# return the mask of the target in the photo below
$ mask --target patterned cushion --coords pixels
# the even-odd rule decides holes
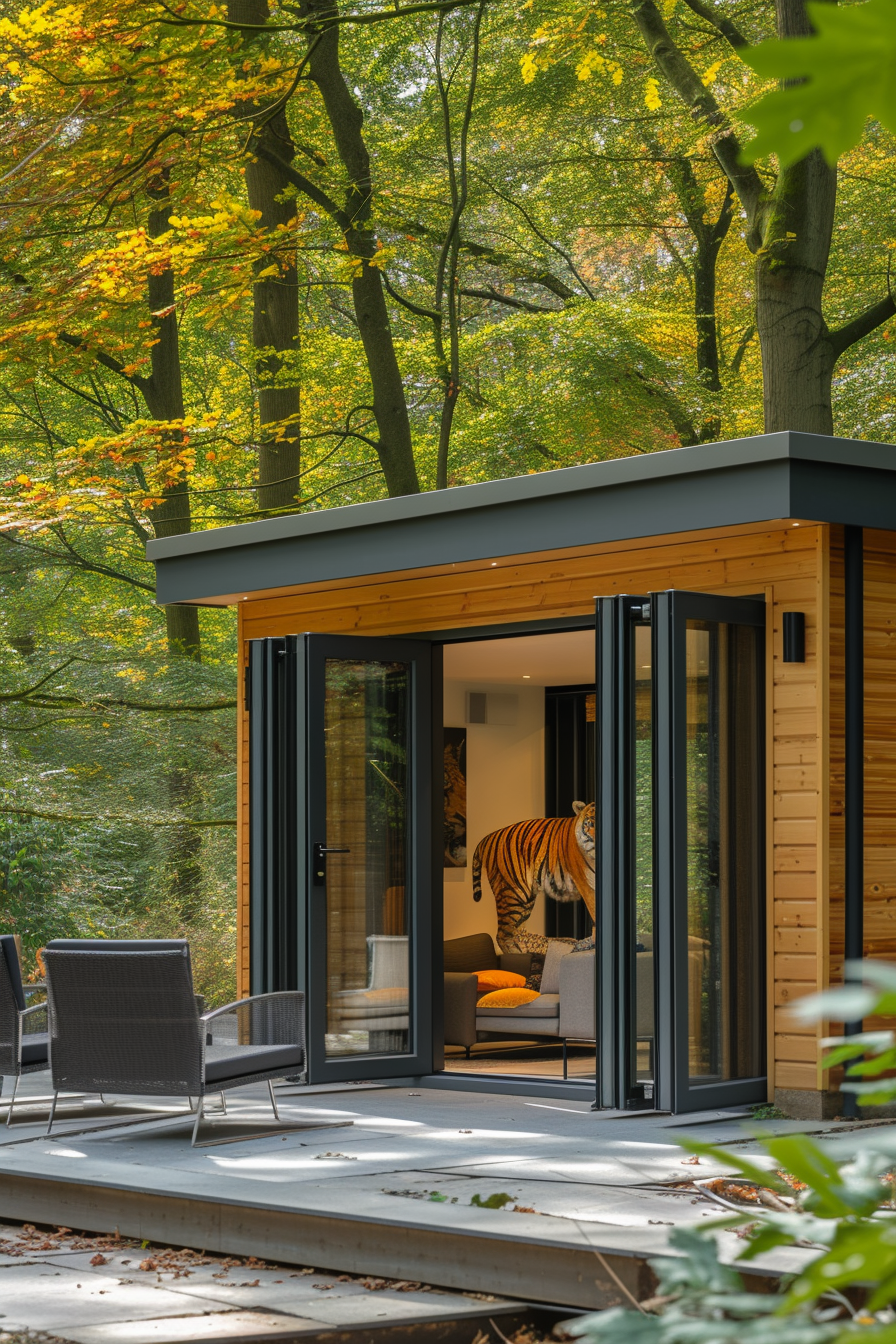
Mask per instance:
[[[476,1009],[483,1008],[514,1008],[530,1003],[541,996],[537,992],[521,987],[515,988],[504,988],[487,994],[478,1000]]]
[[[525,952],[545,954],[549,940],[545,935],[529,932],[521,928],[515,932],[502,948],[504,952]]]
[[[526,980],[526,987],[540,992],[545,956],[540,953],[531,953],[531,965],[529,974]]]
[[[592,951],[595,949],[595,936],[593,934],[588,937],[581,939],[574,943],[573,948],[573,952]]]
[[[526,986],[526,979],[523,975],[513,972],[494,969],[476,972],[477,976],[477,988],[480,993],[486,993],[490,991],[514,988],[522,988]]]

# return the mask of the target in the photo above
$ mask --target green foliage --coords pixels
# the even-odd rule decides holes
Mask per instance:
[[[689,1138],[680,1142],[691,1154],[710,1156],[766,1193],[763,1202],[692,1228],[675,1228],[668,1239],[677,1256],[651,1261],[659,1282],[657,1296],[636,1312],[619,1308],[580,1319],[571,1329],[576,1336],[604,1344],[819,1344],[856,1338],[880,1344],[896,1341],[896,1206],[893,1195],[896,1172],[896,1136],[885,1128],[850,1134],[852,1157],[841,1163],[807,1135],[756,1136],[762,1156],[755,1161],[739,1152]],[[801,1014],[806,1021],[833,1013],[848,1021],[860,1009],[870,1014],[893,1012],[896,971],[882,963],[855,963],[850,973],[864,976],[865,988],[845,987],[801,1002]],[[783,1276],[775,1293],[752,1292],[736,1268],[778,1247],[804,1247],[800,1271]],[[869,1076],[892,1070],[894,1037],[890,1032],[864,1036],[865,1063],[851,1065],[850,1076]],[[832,1039],[825,1064],[829,1068],[856,1057],[858,1037],[846,1042]],[[721,1262],[719,1239],[736,1231],[745,1241],[733,1267]],[[896,1079],[877,1082],[879,1096],[896,1096]]]
[[[511,1202],[513,1197],[505,1193],[495,1193],[483,1199],[478,1193],[473,1195],[470,1202],[472,1206],[491,1209],[501,1209]]]
[[[859,5],[841,6],[816,2],[805,5],[816,34],[805,38],[769,40],[738,53],[761,78],[785,81],[785,86],[768,94],[741,115],[758,131],[746,150],[751,163],[774,152],[784,166],[795,162],[820,147],[831,164],[860,141],[868,117],[874,118],[891,131],[896,132],[896,0],[867,0]]]

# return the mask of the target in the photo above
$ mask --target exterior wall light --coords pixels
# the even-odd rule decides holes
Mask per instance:
[[[783,661],[790,663],[802,663],[806,662],[805,641],[805,613],[795,611],[783,612]]]

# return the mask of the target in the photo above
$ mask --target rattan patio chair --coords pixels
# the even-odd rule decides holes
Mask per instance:
[[[10,1126],[19,1082],[21,1075],[49,1069],[49,1040],[46,1027],[47,1003],[27,1007],[16,941],[14,935],[0,935],[0,1076],[14,1078],[13,1091],[6,1117],[6,1124]]]
[[[184,1095],[198,1100],[191,1144],[195,1144],[206,1095],[253,1083],[266,1082],[275,1117],[279,1121],[272,1080],[304,1068],[304,995],[296,991],[255,996],[200,1015],[193,990],[188,943],[184,940],[132,941],[59,940],[48,945],[45,952],[49,1007],[50,1053],[54,1098],[46,1133],[50,1133],[59,1092],[80,1091],[146,1096]]]

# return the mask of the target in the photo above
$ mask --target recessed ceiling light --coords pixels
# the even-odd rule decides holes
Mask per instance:
[[[523,679],[531,679],[531,676],[528,674],[523,674]]]

